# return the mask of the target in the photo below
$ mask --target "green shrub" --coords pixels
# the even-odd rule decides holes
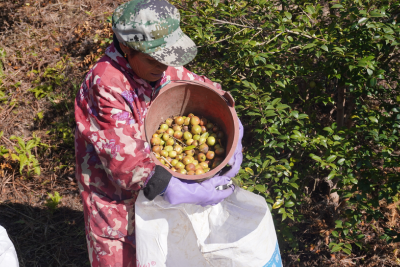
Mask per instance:
[[[246,1],[202,1],[173,1],[181,10],[183,30],[199,45],[199,51],[192,68],[196,72],[211,76],[235,97],[237,111],[246,128],[244,161],[240,175],[235,179],[245,188],[265,196],[275,216],[280,214],[282,220],[300,221],[304,219],[299,209],[310,192],[308,185],[318,179],[330,185],[330,194],[337,193],[341,200],[348,200],[330,238],[339,241],[330,243],[331,252],[342,251],[351,255],[352,244],[360,247],[364,238],[359,229],[360,222],[383,219],[381,205],[393,203],[397,199],[400,188],[400,177],[396,169],[400,164],[398,155],[400,119],[399,60],[400,25],[398,16],[400,5],[398,1],[355,1],[346,0],[334,2],[290,0],[278,2],[264,0]],[[281,238],[294,248],[298,245],[291,229],[283,222],[277,228]],[[386,228],[382,238],[390,242],[400,241],[400,233]]]

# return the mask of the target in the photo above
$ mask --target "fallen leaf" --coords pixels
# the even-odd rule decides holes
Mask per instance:
[[[58,51],[59,53],[60,49],[59,47],[55,47],[54,49],[57,53]]]

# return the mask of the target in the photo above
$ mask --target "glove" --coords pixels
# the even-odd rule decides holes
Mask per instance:
[[[221,173],[223,174],[221,175],[227,176],[231,178],[235,177],[238,173],[243,160],[242,148],[243,128],[241,121],[238,118],[239,124],[239,135],[238,144],[235,150],[234,154],[228,163],[231,167],[231,168],[226,171],[223,169]]]
[[[239,137],[238,144],[232,157],[228,163],[231,167],[230,169],[221,171],[222,175],[219,175],[200,183],[189,180],[182,180],[172,176],[167,170],[160,166],[156,166],[154,174],[148,181],[144,190],[144,194],[149,200],[153,200],[158,195],[163,194],[165,200],[174,205],[185,203],[195,204],[204,206],[217,204],[234,192],[234,185],[229,186],[227,189],[221,190],[217,190],[216,187],[227,184],[231,182],[231,178],[235,176],[238,172],[243,159],[242,150],[243,127],[239,119]]]
[[[231,195],[234,191],[234,185],[229,186],[226,190],[218,190],[215,188],[221,185],[225,185],[229,183],[231,179],[226,176],[215,176],[212,178],[199,183],[195,181],[187,180],[181,180],[177,178],[172,177],[166,190],[164,194],[164,199],[170,203],[174,205],[183,203],[187,203],[199,205],[204,206],[217,204],[227,197]]]

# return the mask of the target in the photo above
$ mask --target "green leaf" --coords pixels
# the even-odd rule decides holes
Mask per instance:
[[[284,13],[286,17],[290,20],[292,19],[292,14],[288,12],[285,11]]]
[[[371,76],[373,74],[373,70],[372,70],[368,68],[366,69],[369,76]]]
[[[330,156],[325,160],[329,163],[332,162],[338,157],[336,155],[332,155]]]
[[[322,45],[321,48],[322,49],[328,52],[329,50],[327,46],[326,45]]]
[[[366,22],[367,20],[368,22],[368,18],[365,17],[361,18],[358,22],[358,24],[361,24]]]
[[[286,202],[285,203],[285,207],[289,208],[294,206],[296,204],[292,201],[288,201]]]
[[[251,174],[252,175],[254,175],[254,172],[251,168],[247,167],[246,166],[245,171]]]
[[[281,81],[275,81],[276,84],[284,88],[285,88],[284,82],[283,84]]]
[[[207,131],[205,134],[204,132],[201,136],[201,138],[208,138],[209,134]]]
[[[337,252],[343,249],[342,248],[341,246],[335,246],[331,249],[331,252],[335,253],[333,252]]]
[[[262,192],[262,193],[266,191],[265,185],[259,185],[261,184],[257,185],[256,184],[255,188],[257,191]]]
[[[373,122],[378,123],[378,119],[376,117],[372,116],[368,117],[371,122]]]
[[[316,44],[312,43],[311,43],[307,44],[307,45],[302,48],[304,49],[308,49],[316,46]]]
[[[339,235],[337,231],[332,231],[332,235],[335,237],[339,237]]]
[[[371,87],[375,87],[377,83],[377,79],[375,78],[371,78],[370,81],[370,85]]]
[[[190,150],[195,148],[197,146],[192,145],[190,146],[188,146],[182,149],[185,151]]]
[[[338,163],[336,164],[343,165],[344,161],[345,163],[345,158],[342,158],[338,160],[337,162]]]
[[[349,249],[350,250],[352,250],[352,247],[350,243],[347,243],[343,246]]]
[[[331,7],[332,8],[343,8],[343,5],[339,4],[336,4]]]
[[[377,10],[374,10],[372,11],[368,14],[372,17],[382,17],[386,16],[384,15]]]
[[[336,175],[336,170],[332,170],[329,174],[327,178],[329,179],[327,180],[329,180],[335,177]]]
[[[284,199],[278,199],[274,204],[272,208],[275,209],[279,208],[280,207],[284,204]]]
[[[348,253],[346,254],[351,255],[351,251],[350,250],[346,248],[342,248],[343,252]]]

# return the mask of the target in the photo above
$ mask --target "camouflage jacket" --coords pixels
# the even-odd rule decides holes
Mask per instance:
[[[99,236],[112,239],[127,237],[134,238],[134,205],[138,191],[143,187],[143,183],[152,173],[155,165],[149,156],[150,148],[143,135],[143,121],[149,106],[153,98],[153,90],[164,85],[170,80],[197,80],[212,84],[220,90],[220,85],[211,81],[203,76],[199,76],[182,67],[169,67],[165,72],[163,77],[153,86],[133,73],[127,61],[116,49],[112,43],[107,49],[105,54],[87,74],[76,97],[75,104],[76,131],[75,136],[76,175],[83,202],[86,226],[86,231],[92,231]]]

